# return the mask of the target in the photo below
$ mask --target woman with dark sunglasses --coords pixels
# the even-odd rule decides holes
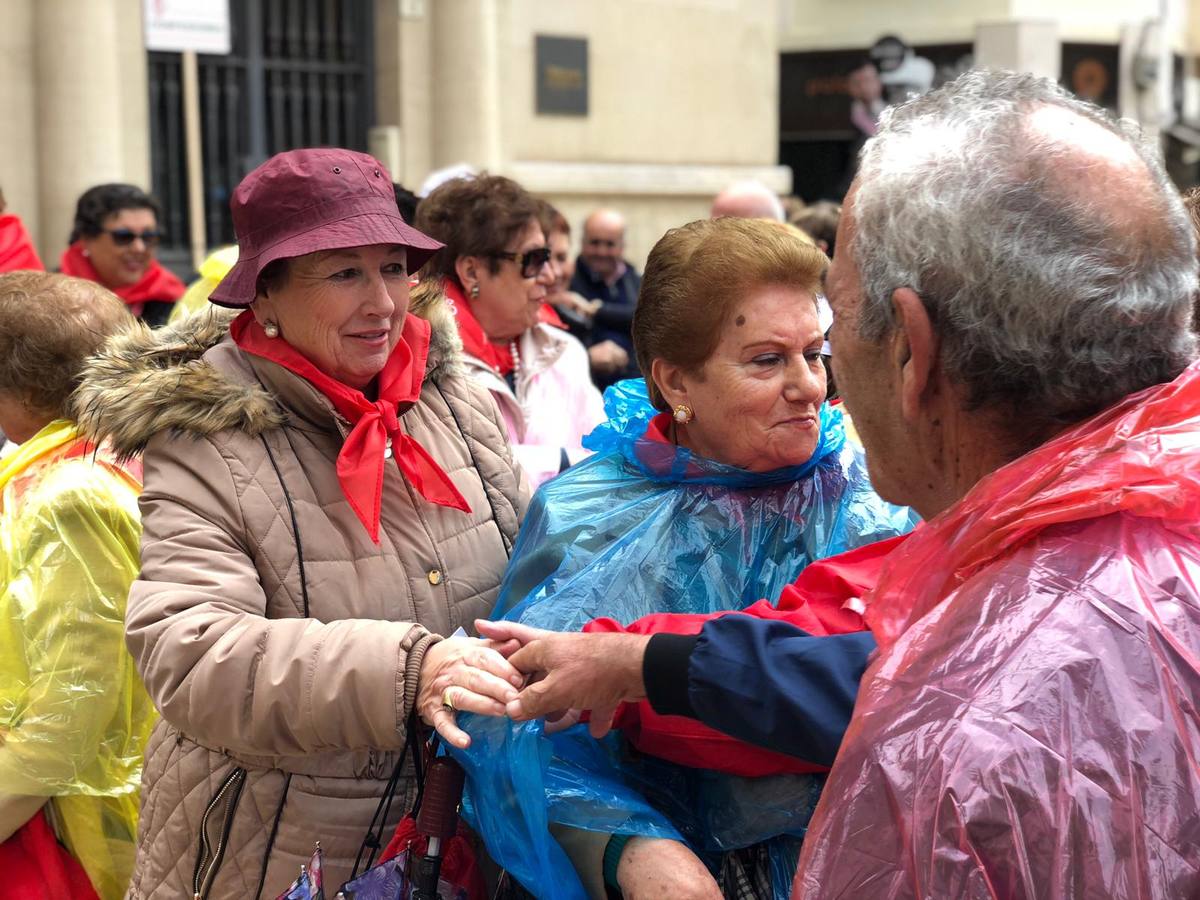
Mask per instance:
[[[134,185],[114,183],[95,186],[84,192],[78,200],[69,245],[59,260],[62,273],[101,283],[125,302],[134,314],[153,327],[165,323],[175,302],[184,294],[186,288],[182,281],[162,266],[155,258],[155,250],[162,236],[159,226],[160,208],[154,197]]]
[[[587,351],[568,333],[545,299],[555,280],[546,239],[539,220],[540,202],[510,178],[483,174],[477,177],[454,179],[435,189],[418,207],[416,227],[446,244],[424,267],[425,281],[414,294],[415,307],[444,293],[455,312],[469,375],[490,390],[502,413],[517,459],[534,485],[539,485],[586,455],[580,440],[605,418],[601,396],[590,380]]]

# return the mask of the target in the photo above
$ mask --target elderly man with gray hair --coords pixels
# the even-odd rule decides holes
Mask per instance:
[[[847,200],[826,288],[837,315],[833,336],[838,383],[866,448],[872,483],[883,498],[917,508],[927,523],[887,558],[878,583],[861,598],[878,649],[862,677],[854,712],[805,841],[792,896],[802,898],[1167,898],[1200,896],[1200,373],[1190,319],[1197,282],[1196,244],[1187,216],[1154,151],[1129,127],[1035,76],[972,71],[944,88],[885,113]],[[525,641],[512,664],[544,675],[509,705],[510,714],[526,717],[569,707],[591,708],[594,732],[602,732],[618,701],[648,697],[657,712],[687,714],[744,739],[800,754],[807,709],[821,704],[818,641],[783,622],[737,614],[710,621],[698,635],[549,635],[490,626],[487,633]]]

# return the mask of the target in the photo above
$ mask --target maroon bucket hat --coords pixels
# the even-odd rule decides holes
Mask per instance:
[[[407,247],[407,271],[416,272],[443,244],[405,223],[396,205],[390,175],[379,161],[367,154],[344,149],[297,149],[277,154],[248,174],[236,188],[230,204],[239,250],[239,260],[210,295],[210,302],[235,309],[247,306],[255,299],[258,276],[269,263],[318,251],[379,244],[397,244]]]

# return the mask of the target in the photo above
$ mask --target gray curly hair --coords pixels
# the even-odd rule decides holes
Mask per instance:
[[[970,407],[1003,409],[1049,423],[1074,423],[1139,389],[1174,379],[1195,356],[1195,339],[1188,325],[1197,285],[1196,243],[1189,219],[1155,152],[1132,123],[1115,121],[1097,107],[1074,98],[1051,81],[1029,75],[980,70],[967,73],[941,89],[886,112],[878,134],[863,150],[854,207],[853,246],[864,293],[858,329],[865,340],[878,341],[893,327],[892,292],[908,286],[922,298],[942,342],[942,364],[966,389]],[[1116,169],[1100,165],[1100,181],[1089,181],[1089,146],[1046,137],[1030,124],[1031,113],[1055,106],[1103,128],[1135,166],[1139,158],[1146,174],[1114,188],[1101,180]]]

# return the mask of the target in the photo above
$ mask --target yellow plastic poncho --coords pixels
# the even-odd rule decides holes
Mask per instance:
[[[220,248],[209,255],[198,269],[200,277],[190,284],[182,298],[174,305],[168,323],[173,324],[186,317],[209,307],[207,298],[238,261],[238,249],[235,245]]]
[[[129,587],[138,572],[140,528],[137,499],[140,488],[135,466],[118,466],[108,455],[85,444],[72,423],[58,419],[0,462],[0,793],[52,798],[46,809],[67,849],[80,861],[101,898],[122,898],[132,872],[143,749],[156,715],[125,646],[123,621]]]

